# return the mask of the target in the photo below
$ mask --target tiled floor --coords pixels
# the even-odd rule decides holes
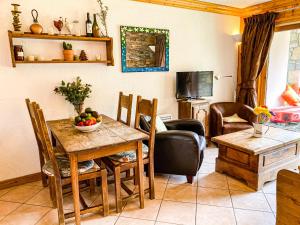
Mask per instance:
[[[117,214],[113,213],[109,216],[104,218],[101,215],[93,214],[82,216],[82,224],[117,225],[169,225],[173,224],[200,225],[275,225],[276,199],[276,182],[272,182],[265,185],[261,191],[255,192],[241,182],[227,176],[214,172],[214,164],[217,153],[217,149],[212,147],[206,150],[204,161],[198,175],[193,184],[187,184],[184,176],[174,176],[162,175],[156,176],[156,200],[145,199],[145,209],[139,209],[139,204],[137,200],[131,200],[125,205],[122,214]],[[48,189],[42,187],[41,182],[36,182],[4,190],[0,190],[0,225],[51,225],[57,224],[57,214],[56,209],[52,209]],[[102,200],[97,195],[91,196],[87,191],[82,194],[90,205],[97,204]],[[65,210],[70,211],[73,209],[71,196],[65,198]],[[110,207],[113,211],[114,203],[113,186],[109,186]],[[73,224],[75,220],[69,219],[66,224]]]

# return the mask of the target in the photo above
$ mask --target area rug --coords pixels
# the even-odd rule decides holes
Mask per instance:
[[[288,130],[296,132],[300,132],[300,123],[276,123],[270,122],[266,124],[272,127],[281,128],[287,130]]]

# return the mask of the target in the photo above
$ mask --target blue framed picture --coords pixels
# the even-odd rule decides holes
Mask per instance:
[[[148,28],[142,27],[125,26],[121,26],[120,30],[121,36],[121,44],[122,66],[122,72],[150,72],[165,71],[169,71],[169,30],[165,29]]]

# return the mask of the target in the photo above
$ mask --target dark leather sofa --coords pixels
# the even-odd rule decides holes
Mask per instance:
[[[156,173],[163,173],[167,174],[186,175],[188,183],[193,183],[193,178],[197,173],[202,163],[204,155],[204,151],[206,147],[206,141],[204,135],[204,129],[200,121],[188,119],[183,120],[176,120],[168,122],[164,122],[168,130],[168,131],[156,133],[155,139],[154,156],[154,167]],[[149,125],[143,117],[141,120],[141,128],[145,130],[149,130]]]
[[[210,132],[210,137],[213,137],[234,132],[251,128],[253,122],[256,122],[257,118],[252,108],[246,105],[240,103],[230,102],[219,102],[221,103],[217,103],[211,104],[210,109],[210,115],[209,113],[210,119],[210,124],[209,128]],[[237,113],[239,117],[248,121],[248,123],[231,123],[223,122],[223,117],[226,117],[231,116],[236,113]]]

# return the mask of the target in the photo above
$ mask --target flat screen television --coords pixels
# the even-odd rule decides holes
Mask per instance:
[[[194,72],[177,72],[176,81],[176,98],[179,99],[195,99],[203,97],[209,97],[213,95],[213,71],[198,71]]]

